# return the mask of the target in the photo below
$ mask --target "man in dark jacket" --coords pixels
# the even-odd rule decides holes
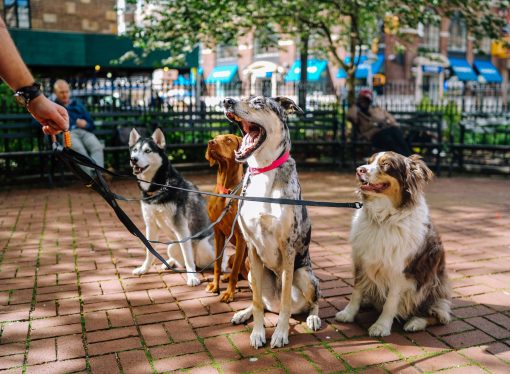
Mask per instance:
[[[367,89],[362,89],[359,93],[356,104],[351,107],[347,114],[347,118],[356,128],[361,137],[371,141],[373,147],[379,150],[396,152],[406,156],[410,155],[411,151],[395,118],[385,110],[377,106],[372,106],[373,96],[372,91]]]
[[[93,133],[95,127],[92,119],[82,102],[76,99],[71,99],[70,89],[68,83],[64,80],[57,80],[54,84],[53,88],[57,103],[63,106],[67,109],[69,117],[69,127],[71,135],[72,146],[74,150],[90,157],[100,166],[104,168],[104,147],[98,139]],[[92,169],[88,168],[83,168],[87,173],[92,176]]]

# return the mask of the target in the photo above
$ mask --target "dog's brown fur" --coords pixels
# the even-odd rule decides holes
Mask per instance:
[[[216,162],[218,163],[217,182],[214,192],[219,193],[224,193],[223,189],[231,189],[237,186],[241,182],[243,175],[243,166],[235,161],[234,154],[242,142],[242,138],[231,134],[216,136],[213,140],[209,141],[205,157],[210,163],[211,168]],[[235,290],[239,274],[241,274],[247,277],[248,270],[246,268],[246,243],[237,222],[234,228],[234,234],[231,239],[231,243],[235,245],[235,254],[231,265],[232,271],[230,275],[224,277],[228,282],[227,290],[221,295],[220,301],[229,303],[234,300]],[[235,200],[229,211],[219,223],[214,227],[216,260],[214,266],[214,276],[213,281],[209,283],[206,289],[207,292],[219,293],[219,281],[223,256],[221,254],[226,239],[230,234],[234,218],[237,213],[238,204]],[[211,221],[215,221],[223,211],[227,203],[226,198],[211,196],[208,202],[208,214]]]

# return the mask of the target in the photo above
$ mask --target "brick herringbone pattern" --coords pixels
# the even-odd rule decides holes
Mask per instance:
[[[509,373],[510,366],[510,183],[508,179],[474,178],[439,178],[428,188],[428,202],[448,252],[448,266],[455,290],[454,319],[450,325],[432,327],[420,333],[405,333],[397,322],[390,337],[376,340],[367,336],[367,328],[377,317],[373,310],[363,310],[355,324],[335,323],[332,318],[350,297],[352,280],[348,236],[352,211],[345,209],[310,208],[313,227],[311,251],[315,272],[320,279],[323,296],[321,303],[322,330],[312,333],[306,329],[303,315],[292,319],[290,345],[283,349],[252,349],[249,345],[250,324],[233,327],[229,322],[233,312],[247,306],[252,296],[245,280],[240,283],[235,303],[221,304],[217,296],[206,293],[203,284],[195,288],[187,287],[183,276],[154,267],[152,272],[141,277],[131,276],[132,269],[141,263],[144,253],[141,243],[129,234],[98,195],[80,186],[58,189],[23,188],[0,192],[0,373],[59,373],[70,372],[143,373],[188,370],[192,373],[286,372],[291,373],[336,372],[392,372],[413,373],[438,371],[476,373]],[[302,172],[301,177],[305,199],[353,201],[354,177],[344,174]],[[211,190],[215,180],[214,175],[189,175],[203,190]],[[137,195],[135,184],[126,182],[114,182],[114,190],[127,195]],[[138,203],[122,204],[139,227],[143,227]],[[268,339],[276,322],[276,316],[268,312],[266,319]],[[203,279],[211,278],[211,273],[204,273]]]

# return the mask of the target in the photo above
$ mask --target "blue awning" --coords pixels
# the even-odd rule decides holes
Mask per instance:
[[[314,82],[318,81],[322,78],[322,74],[326,69],[327,65],[327,61],[325,60],[309,59],[307,69],[307,81]],[[284,79],[285,82],[296,82],[300,81],[301,65],[301,60],[296,60],[291,67],[286,75]]]
[[[189,75],[185,76],[181,74],[178,75],[177,79],[173,81],[173,85],[176,86],[190,86],[195,85],[196,81],[195,73],[194,75],[193,72],[190,72]],[[201,67],[199,68],[198,69],[198,73],[199,75],[203,74],[203,68]]]
[[[370,64],[367,60],[367,56],[360,56],[358,65],[355,74],[355,79],[365,79],[368,77],[369,67],[371,64],[371,69],[372,75],[379,73],[384,63],[384,54],[378,54],[375,61]],[[347,78],[347,73],[341,68],[340,68],[337,75],[337,78]],[[349,55],[344,60],[345,64],[349,64],[351,60]]]
[[[205,81],[205,83],[230,83],[233,79],[237,73],[238,69],[238,65],[227,65],[223,66],[216,66],[212,71]]]
[[[484,78],[486,82],[491,83],[501,83],[503,80],[499,72],[495,66],[489,61],[479,60],[475,60],[474,65],[479,74]]]
[[[449,58],[449,61],[452,68],[459,81],[477,81],[478,79],[477,75],[474,71],[470,64],[468,63],[466,59],[460,58]]]

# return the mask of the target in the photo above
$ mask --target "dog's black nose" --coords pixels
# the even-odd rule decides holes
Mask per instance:
[[[226,108],[227,107],[232,107],[236,102],[236,100],[232,98],[228,97],[223,100],[223,103]]]
[[[209,140],[208,143],[210,145],[215,145],[216,143],[214,139],[213,140]]]
[[[136,157],[134,157],[129,160],[134,164],[136,164],[138,162],[138,158]]]
[[[363,174],[367,173],[367,169],[366,168],[362,166],[363,167],[358,167],[356,170],[357,174]]]

